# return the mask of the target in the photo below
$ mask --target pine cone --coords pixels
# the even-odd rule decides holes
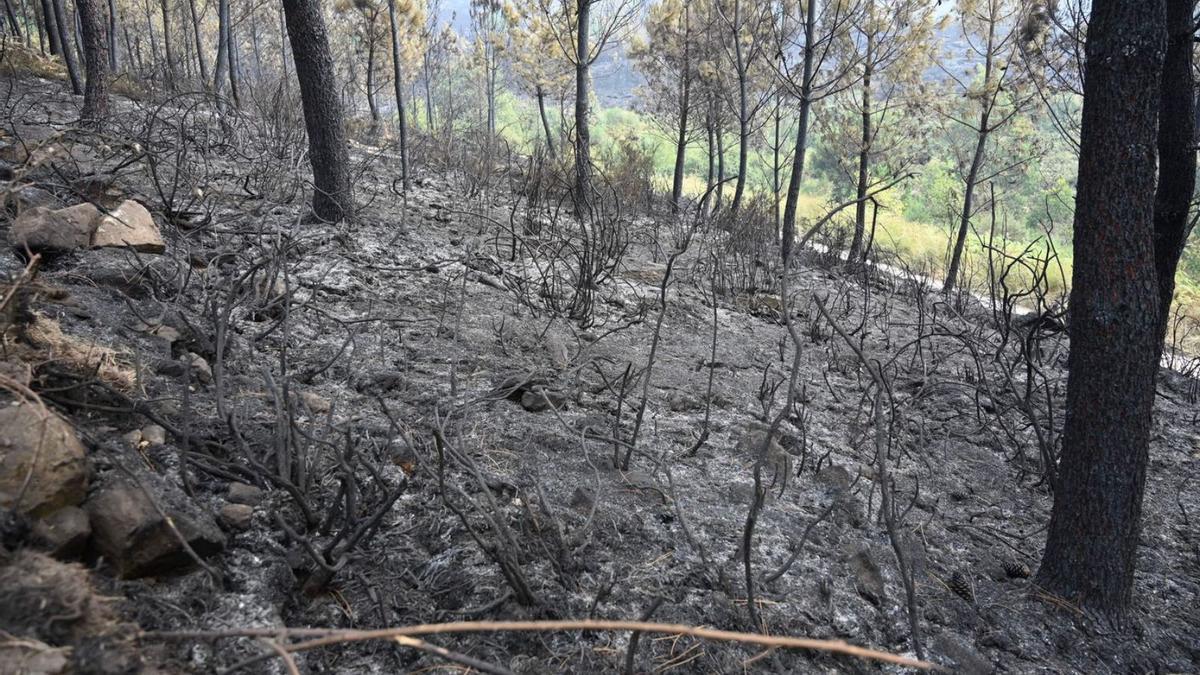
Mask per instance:
[[[1003,563],[1003,569],[1009,578],[1025,579],[1030,577],[1032,573],[1029,567],[1023,563],[1011,561],[1007,561]]]
[[[975,599],[973,588],[967,576],[957,569],[951,576],[947,584],[951,591],[962,598],[969,603],[974,603]]]

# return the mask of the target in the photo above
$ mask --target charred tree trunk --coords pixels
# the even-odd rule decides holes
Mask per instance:
[[[391,40],[394,90],[398,114],[399,136],[403,187],[405,192],[409,191],[410,183],[407,148],[407,123],[403,92],[403,83],[395,0],[389,0],[389,15]]]
[[[45,31],[50,55],[55,56],[61,54],[61,50],[55,12],[52,4],[52,0],[40,0],[42,10],[43,26]]]
[[[109,42],[107,34],[108,21],[103,9],[102,0],[76,0],[82,26],[86,80],[83,108],[81,118],[83,123],[88,126],[101,126],[107,117],[108,109],[108,92],[107,87],[109,60],[108,54]]]
[[[748,165],[748,153],[750,137],[747,86],[748,74],[740,37],[740,19],[741,2],[734,2],[734,33],[733,38],[738,87],[738,172],[736,180],[734,197],[731,206],[731,211],[736,214],[739,210],[742,202],[747,178],[746,174]]]
[[[684,24],[684,47],[681,80],[680,103],[677,140],[672,185],[671,208],[673,213],[679,213],[682,207],[682,194],[688,135],[688,118],[690,107],[691,72],[690,63],[690,19],[687,5],[685,5],[683,18]]]
[[[77,95],[83,94],[83,87],[79,72],[79,68],[75,59],[74,51],[71,47],[71,32],[63,6],[63,0],[49,0],[52,4],[60,51],[68,71],[73,93]]]
[[[229,0],[218,0],[218,42],[215,60],[213,88],[216,94],[220,94],[224,88],[224,81],[228,78],[227,71],[229,64],[229,55],[228,51],[230,27],[230,15]],[[286,72],[286,61],[281,54],[281,61]]]
[[[816,52],[814,43],[816,23],[817,0],[808,0],[805,21],[805,43],[802,66],[803,70],[801,86],[797,136],[783,217],[781,247],[781,256],[786,266],[790,261],[796,235],[796,220],[799,198],[800,185],[803,179],[807,146],[809,120],[812,103],[814,71]]]
[[[192,25],[195,48],[201,81],[206,87],[209,80],[208,68],[203,48],[202,33],[196,6],[196,0],[188,0],[188,4]]]
[[[118,42],[117,13],[116,0],[108,0],[108,52],[110,72],[116,73],[118,66],[118,58],[117,53]]]
[[[167,88],[174,89],[177,83],[177,78],[176,63],[170,29],[171,23],[169,12],[169,4],[168,0],[160,0],[161,17],[163,26],[163,37],[164,53],[166,64]]]
[[[545,137],[548,156],[553,160],[557,160],[557,155],[556,146],[548,119],[545,106],[545,92],[543,87],[539,83],[535,90],[539,113],[540,118]]]
[[[377,46],[374,31],[375,19],[373,15],[369,28],[371,32],[368,41],[368,45],[366,81],[366,96],[372,121],[372,129],[377,131],[381,118],[375,95],[375,78]]]
[[[590,149],[589,108],[588,92],[590,83],[589,38],[590,11],[593,0],[577,0],[577,26],[575,67],[576,73],[575,112],[575,208],[577,216],[581,216],[589,210],[592,186],[592,173]]]
[[[1074,233],[1074,266],[1070,304],[1067,409],[1047,542],[1036,582],[1047,591],[1121,623],[1130,605],[1138,545],[1159,350],[1160,291],[1155,256],[1155,209],[1157,134],[1166,36],[1163,3],[1138,0],[1093,0],[1086,46],[1086,67]]]
[[[863,245],[866,227],[866,213],[870,171],[870,155],[873,136],[871,111],[872,101],[872,63],[873,37],[868,33],[862,86],[861,133],[857,182],[855,220],[853,236],[847,257],[847,268],[856,268],[863,260]]]
[[[722,203],[726,176],[724,139],[723,130],[718,117],[718,121],[715,127],[715,131],[717,154],[717,184],[715,190],[716,196],[715,198],[714,209],[719,210]]]
[[[314,215],[325,221],[338,221],[353,217],[353,201],[346,130],[325,23],[318,0],[283,0],[283,8],[302,101],[315,187],[312,206]]]

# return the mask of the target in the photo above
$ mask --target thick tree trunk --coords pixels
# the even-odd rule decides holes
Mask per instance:
[[[575,205],[576,215],[581,217],[588,211],[591,198],[592,182],[591,157],[590,153],[589,102],[588,94],[589,90],[590,68],[589,58],[590,10],[593,0],[577,0],[576,69],[575,118]]]
[[[863,244],[866,227],[866,213],[870,171],[870,157],[872,141],[872,118],[871,114],[872,98],[871,84],[873,71],[871,62],[873,47],[872,35],[867,35],[866,54],[862,87],[861,134],[856,195],[856,205],[854,230],[846,261],[848,270],[857,267],[863,260]]]
[[[109,59],[108,54],[107,18],[103,9],[102,0],[76,0],[82,26],[86,80],[83,108],[81,118],[84,124],[90,126],[101,126],[107,117],[108,109],[108,94],[107,87]]]
[[[399,136],[403,187],[405,192],[409,191],[410,181],[407,147],[407,124],[405,104],[403,93],[403,82],[395,0],[389,0],[389,14],[391,39],[394,90],[398,114]]]
[[[796,235],[796,220],[799,198],[800,185],[803,179],[807,146],[809,119],[812,105],[813,83],[816,52],[815,39],[817,0],[808,0],[805,21],[805,45],[803,55],[803,70],[800,97],[800,107],[796,142],[783,219],[781,247],[781,257],[785,264],[789,264]]]
[[[192,25],[195,48],[201,81],[206,86],[209,81],[209,77],[207,63],[204,53],[200,20],[196,6],[196,0],[188,0],[188,4]]]
[[[1138,542],[1159,349],[1158,318],[1162,310],[1155,264],[1154,212],[1160,91],[1166,45],[1163,3],[1140,0],[1093,0],[1086,47],[1086,67],[1074,233],[1074,266],[1070,304],[1067,408],[1047,542],[1036,582],[1047,591],[1120,623],[1130,607]]]
[[[83,93],[83,87],[78,67],[71,44],[71,32],[63,6],[63,0],[49,0],[52,4],[60,51],[68,71],[73,93],[79,95]]]
[[[548,157],[553,160],[557,159],[556,145],[549,124],[545,106],[545,92],[541,85],[536,85],[536,96],[540,118],[544,133]]]
[[[309,143],[309,152],[314,178],[313,213],[324,221],[338,221],[353,217],[353,201],[346,130],[325,23],[318,0],[282,0],[300,91]]]

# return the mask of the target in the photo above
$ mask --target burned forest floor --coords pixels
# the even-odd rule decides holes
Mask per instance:
[[[1200,659],[1200,405],[1198,382],[1164,370],[1159,380],[1132,625],[1112,629],[1032,585],[1051,508],[1042,447],[1053,453],[1065,389],[1065,336],[965,295],[947,301],[918,276],[845,272],[834,258],[806,252],[781,283],[764,246],[735,222],[599,206],[582,226],[524,160],[489,154],[485,143],[416,139],[411,186],[404,191],[394,149],[354,144],[358,218],[338,225],[311,222],[302,121],[296,104],[267,99],[222,112],[204,95],[113,102],[113,121],[103,132],[76,127],[80,102],[59,82],[7,75],[0,83],[4,183],[1,392],[0,672],[288,672],[266,639],[215,635],[250,628],[374,628],[457,621],[623,618],[839,641],[931,661],[956,672],[1196,673]],[[905,668],[816,651],[777,650],[670,635],[603,631],[491,632],[430,636],[427,641],[505,672],[903,672]],[[299,672],[375,673],[470,671],[426,649],[381,641],[344,643],[294,654]],[[152,221],[114,235],[139,207]]]

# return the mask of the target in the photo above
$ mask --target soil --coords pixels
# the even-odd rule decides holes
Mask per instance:
[[[707,253],[721,250],[718,233],[699,234],[672,268],[659,326],[660,288],[681,227],[664,214],[622,221],[630,241],[615,275],[598,286],[590,322],[554,310],[536,284],[556,242],[576,236],[563,220],[521,239],[529,244],[511,259],[509,216],[518,200],[516,170],[486,175],[423,161],[405,197],[390,153],[357,145],[359,215],[355,223],[332,226],[306,220],[304,166],[293,138],[271,130],[249,110],[227,122],[188,96],[158,104],[115,101],[115,127],[104,136],[73,128],[79,104],[58,82],[12,77],[0,83],[7,135],[53,130],[69,138],[69,157],[37,166],[21,178],[74,203],[88,175],[152,208],[168,245],[161,257],[97,249],[45,259],[38,282],[66,291],[66,301],[36,296],[30,306],[59,322],[64,332],[113,347],[139,376],[135,391],[121,393],[47,365],[36,372],[34,387],[77,427],[99,477],[139,462],[188,491],[197,507],[219,513],[232,480],[268,489],[247,530],[233,532],[226,552],[207,560],[220,579],[196,568],[153,579],[115,580],[103,560],[90,559],[91,581],[122,618],[147,632],[293,627],[369,628],[464,620],[575,618],[637,619],[833,639],[916,657],[901,571],[881,512],[870,372],[817,308],[817,297],[890,382],[884,437],[899,530],[896,543],[911,567],[922,656],[959,672],[1183,673],[1200,671],[1200,412],[1195,381],[1163,370],[1157,401],[1133,614],[1129,626],[1110,627],[1032,585],[1051,507],[1033,424],[1004,384],[1003,368],[1017,353],[989,308],[969,299],[949,304],[914,277],[846,275],[812,254],[789,277],[787,294],[712,292]],[[619,671],[625,667],[629,633],[495,633],[438,636],[438,645],[523,673]],[[648,635],[638,641],[635,672],[852,672],[901,669],[849,658]],[[374,673],[460,670],[437,656],[387,643],[356,643],[297,654],[301,672]],[[215,672],[268,652],[262,641],[235,639],[156,642],[144,665],[170,672]],[[1035,419],[1055,429],[1066,381],[1063,337],[1051,335],[1036,356],[1051,403],[1034,395]],[[759,464],[765,494],[750,546],[759,627],[751,623],[741,548]],[[328,584],[306,550],[364,530]],[[778,450],[757,462],[763,429],[783,409],[795,363],[794,406],[778,425]],[[137,450],[121,439],[152,421],[168,428],[167,443]],[[627,471],[616,467],[630,444],[647,377],[645,411]],[[167,323],[181,335],[174,344],[143,330],[146,321]],[[2,255],[0,272],[14,278],[25,264],[15,253]],[[560,405],[546,411],[516,395],[537,390]],[[286,672],[275,658],[242,672]],[[197,357],[212,370],[212,382],[190,366]],[[777,580],[765,580],[795,554],[795,561]],[[428,139],[413,154],[438,154]],[[346,485],[357,493],[346,518]]]

